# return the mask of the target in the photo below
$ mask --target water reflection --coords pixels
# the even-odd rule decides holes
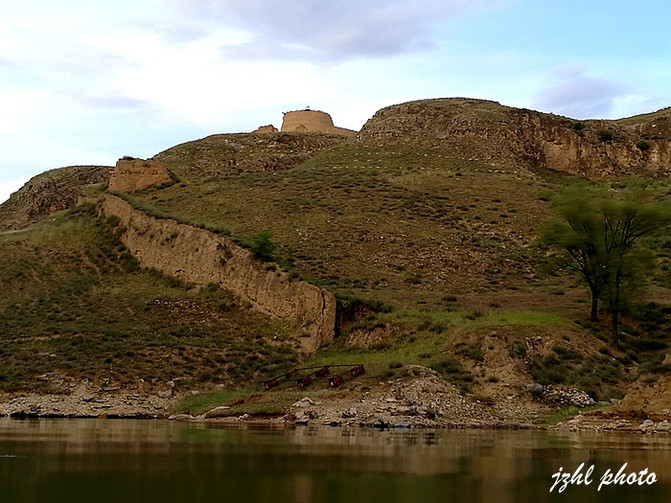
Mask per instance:
[[[122,501],[164,502],[179,501],[310,502],[499,501],[503,502],[548,501],[671,501],[671,438],[636,435],[469,430],[447,431],[378,431],[370,429],[300,428],[290,430],[247,427],[234,428],[213,424],[191,424],[157,421],[95,420],[0,420],[0,493],[3,502]],[[550,494],[551,476],[561,466],[566,470],[573,470],[582,463],[595,466],[595,479],[607,469],[616,470],[626,462],[631,472],[648,468],[657,473],[658,483],[648,487],[607,487],[597,492],[598,480],[590,486],[569,486],[563,494]]]

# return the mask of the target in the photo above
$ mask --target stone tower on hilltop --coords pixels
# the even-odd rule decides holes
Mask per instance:
[[[320,111],[305,109],[307,110],[293,111],[284,113],[283,124],[282,122],[281,132],[317,132],[349,136],[353,136],[357,134],[355,131],[334,126],[331,116],[327,113]]]

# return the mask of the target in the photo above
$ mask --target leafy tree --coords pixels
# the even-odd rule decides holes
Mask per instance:
[[[644,274],[654,265],[652,254],[639,244],[642,237],[657,231],[671,223],[671,214],[666,206],[651,202],[643,202],[631,197],[616,198],[603,191],[592,190],[583,186],[567,190],[554,200],[554,209],[559,217],[547,222],[541,240],[544,245],[561,251],[560,255],[554,257],[556,267],[564,267],[578,272],[589,288],[592,297],[590,319],[596,322],[598,315],[598,303],[600,299],[611,314],[612,335],[615,346],[619,341],[618,333],[619,317],[628,296],[640,284]]]

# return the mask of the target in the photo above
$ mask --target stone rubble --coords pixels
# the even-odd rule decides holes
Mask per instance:
[[[318,399],[307,390],[302,398],[287,406],[286,413],[273,417],[265,417],[260,421],[294,427],[317,425],[387,429],[432,428],[506,428],[510,429],[543,428],[568,431],[616,431],[649,434],[671,434],[671,410],[665,408],[655,415],[648,415],[642,410],[624,410],[606,408],[580,414],[553,426],[542,423],[542,417],[561,405],[576,405],[582,407],[593,404],[591,398],[578,390],[559,386],[545,386],[539,400],[532,398],[528,389],[529,400],[525,402],[524,395],[511,395],[479,400],[462,394],[456,386],[445,381],[433,370],[419,366],[407,366],[407,377],[379,383],[370,387],[357,384],[333,394],[320,394]],[[16,418],[35,417],[82,417],[166,418],[177,421],[251,422],[260,419],[246,414],[230,416],[231,405],[220,405],[197,417],[182,413],[170,415],[175,399],[175,380],[165,383],[155,383],[151,390],[122,390],[107,383],[96,385],[86,381],[72,387],[70,394],[0,394],[0,415]],[[169,390],[171,398],[164,398],[160,392]]]
[[[0,416],[6,416],[18,418],[27,417],[121,417],[156,418],[167,417],[167,413],[172,403],[171,399],[160,396],[162,389],[156,393],[142,393],[105,386],[96,386],[85,380],[68,394],[50,394],[24,393],[12,395],[0,394]]]
[[[544,387],[542,393],[542,397],[546,402],[550,403],[566,405],[572,405],[580,407],[585,407],[595,405],[596,403],[588,394],[583,391],[571,387],[551,384]]]
[[[388,382],[373,390],[364,390],[345,399],[341,398],[328,403],[317,402],[308,397],[294,403],[290,412],[282,418],[285,423],[303,425],[312,423],[343,426],[367,426],[377,428],[392,428],[491,427],[529,428],[533,426],[526,421],[537,414],[515,406],[511,402],[500,405],[487,405],[466,397],[453,385],[444,381],[435,371],[419,366],[408,366],[408,372],[412,377]]]

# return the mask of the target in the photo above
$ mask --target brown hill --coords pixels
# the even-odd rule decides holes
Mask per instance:
[[[365,145],[409,144],[448,149],[456,155],[502,168],[523,165],[533,168],[546,168],[596,179],[612,179],[624,176],[641,176],[645,177],[668,176],[671,172],[671,113],[669,109],[617,121],[593,120],[580,121],[551,114],[503,106],[492,101],[455,98],[417,101],[380,109],[364,126],[358,136]]]
[[[314,133],[221,134],[176,146],[153,157],[167,167],[172,183],[149,187],[123,196],[137,211],[154,216],[151,228],[130,230],[145,233],[147,253],[163,248],[178,265],[192,259],[206,288],[172,292],[178,299],[207,294],[207,306],[181,325],[196,332],[201,320],[218,320],[217,315],[237,320],[247,315],[247,304],[235,299],[236,310],[218,299],[223,295],[196,258],[202,247],[182,225],[207,229],[248,247],[260,236],[272,236],[272,262],[261,266],[263,277],[310,281],[339,298],[337,338],[308,362],[312,365],[357,361],[365,364],[373,384],[397,375],[407,365],[427,366],[488,402],[505,403],[513,396],[521,403],[530,399],[539,385],[558,384],[580,388],[603,400],[620,396],[639,368],[662,369],[655,352],[667,349],[667,318],[651,307],[660,320],[656,327],[641,323],[652,316],[633,317],[622,349],[610,348],[598,338],[602,327],[585,324],[587,291],[571,277],[537,275],[538,256],[532,246],[543,223],[551,213],[548,200],[577,175],[615,181],[631,175],[661,178],[653,183],[663,196],[669,188],[667,111],[614,121],[579,121],[479,100],[441,98],[386,107],[369,120],[356,138]],[[48,287],[65,293],[58,298],[58,311],[48,302],[30,304],[46,286],[35,285],[22,304],[8,296],[5,312],[14,315],[5,337],[24,333],[23,314],[29,306],[39,321],[54,310],[58,322],[72,322],[73,335],[81,319],[89,323],[90,295],[81,295],[77,312],[69,299],[74,288]],[[243,354],[256,357],[239,379],[262,376],[267,362],[259,356],[270,340],[293,343],[302,333],[287,323],[280,332],[266,328],[268,337],[243,348],[259,332],[254,326],[235,338],[241,353],[219,356],[231,364],[219,378],[225,382],[243,365]],[[134,304],[114,310],[117,334],[138,333],[145,339],[143,327],[160,291],[152,290]],[[132,243],[116,244],[105,264],[96,253],[98,221],[91,221],[86,260],[58,260],[65,265],[94,263],[94,271],[120,267],[132,253],[142,258]],[[172,350],[138,347],[164,376],[167,366],[156,355],[182,356],[184,368],[204,362],[201,355],[182,354],[187,344],[171,336],[158,315],[155,320]],[[25,273],[24,260],[14,260],[8,270],[19,281],[26,277],[40,277],[37,265],[52,252],[37,239],[24,251],[37,273]],[[98,299],[113,291],[123,300],[131,288],[144,289],[151,272],[142,270],[142,278],[100,276],[111,285]],[[670,278],[658,276],[650,299],[668,305]],[[200,331],[188,342],[197,348],[218,338]],[[197,368],[188,375],[209,383],[218,381]],[[222,244],[218,264],[234,266]],[[208,331],[226,329],[226,321],[206,326]],[[32,330],[37,338],[60,324]],[[108,233],[122,238],[125,221]],[[282,365],[291,363],[284,356],[266,355]],[[16,254],[13,243],[5,246],[8,258]],[[116,357],[129,363],[136,358],[119,353]],[[18,235],[11,233],[2,236],[8,243]],[[626,184],[603,184],[615,190]],[[64,226],[74,217],[61,215]],[[101,221],[112,227],[114,217]],[[175,243],[184,238],[184,249]]]
[[[8,201],[0,205],[0,230],[10,230],[22,228],[39,221],[45,217],[57,212],[74,206],[83,195],[86,188],[98,184],[107,184],[110,177],[111,167],[103,166],[74,166],[51,170],[38,175],[32,178],[20,189],[11,195]]]

